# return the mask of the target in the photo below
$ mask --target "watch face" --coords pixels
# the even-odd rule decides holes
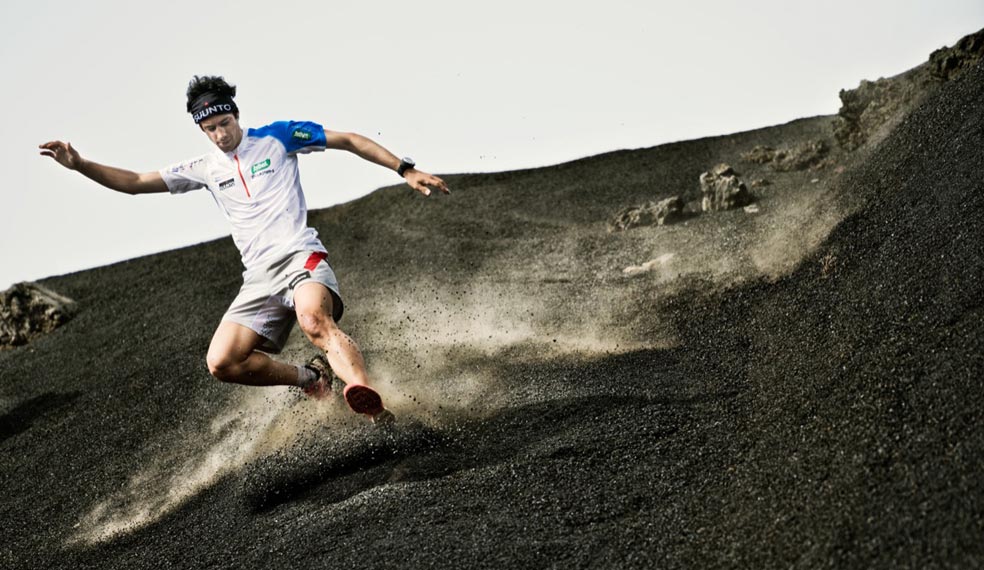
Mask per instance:
[[[405,164],[409,167],[411,167],[415,166],[415,163],[413,159],[406,157],[402,159],[404,163]]]

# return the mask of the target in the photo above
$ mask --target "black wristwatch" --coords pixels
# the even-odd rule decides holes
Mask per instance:
[[[401,161],[397,170],[397,172],[402,178],[408,169],[414,168],[416,164],[415,164],[414,160],[408,157],[403,157]]]

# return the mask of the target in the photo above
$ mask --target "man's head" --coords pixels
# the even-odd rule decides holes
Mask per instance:
[[[236,87],[228,84],[221,76],[195,76],[189,83],[187,91],[187,111],[192,114],[193,119],[214,143],[224,152],[234,150],[239,144],[242,138],[242,130],[238,122],[239,112],[234,100],[236,93]]]

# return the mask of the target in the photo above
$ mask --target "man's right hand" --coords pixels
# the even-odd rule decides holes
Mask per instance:
[[[82,164],[83,160],[79,153],[74,149],[70,143],[59,141],[52,141],[40,145],[41,155],[50,157],[66,168],[73,170],[78,170]]]

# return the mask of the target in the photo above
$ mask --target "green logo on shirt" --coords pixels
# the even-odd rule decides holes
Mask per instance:
[[[300,140],[307,141],[311,140],[312,136],[310,133],[301,129],[295,129],[292,133],[292,137]]]
[[[251,170],[251,174],[254,175],[258,172],[262,171],[266,169],[270,166],[271,162],[269,158],[265,160],[252,165]]]

